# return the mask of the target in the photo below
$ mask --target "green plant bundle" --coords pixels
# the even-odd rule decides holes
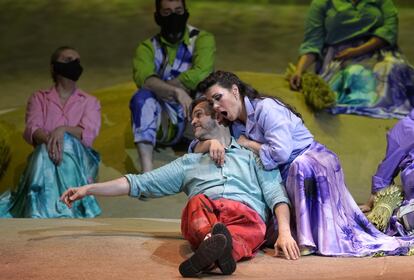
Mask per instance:
[[[315,111],[319,111],[324,109],[329,108],[334,106],[336,102],[336,95],[325,81],[318,75],[314,73],[306,72],[302,74],[301,82],[301,86],[300,90],[304,95],[305,101],[307,105],[311,107]],[[286,74],[286,78],[288,81],[294,72],[295,72],[296,68],[291,62],[287,69]]]
[[[9,139],[9,135],[7,127],[0,123],[0,179],[3,177],[6,171],[11,159],[11,152]]]
[[[373,224],[381,231],[385,231],[391,217],[395,209],[400,206],[403,200],[403,192],[401,187],[396,185],[390,185],[390,186],[378,192],[375,196],[374,201],[374,205],[372,210],[367,217],[370,221]]]

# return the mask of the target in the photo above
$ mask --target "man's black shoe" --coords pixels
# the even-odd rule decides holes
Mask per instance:
[[[223,235],[226,237],[227,242],[222,255],[218,258],[217,262],[216,262],[218,267],[219,267],[223,274],[228,275],[232,274],[236,269],[236,262],[233,257],[232,254],[232,250],[233,248],[232,243],[232,239],[231,235],[225,224],[220,223],[216,223],[213,227],[212,232],[212,236]]]
[[[227,243],[226,238],[223,234],[217,234],[205,240],[200,244],[199,248],[195,251],[194,255],[185,261],[181,263],[179,267],[179,271],[183,277],[196,277],[199,273],[208,268],[222,255]]]

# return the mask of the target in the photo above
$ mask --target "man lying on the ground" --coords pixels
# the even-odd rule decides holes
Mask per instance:
[[[153,198],[185,192],[189,196],[189,200],[182,214],[181,225],[182,234],[195,250],[195,254],[180,265],[179,270],[184,277],[196,276],[212,269],[217,265],[223,274],[230,275],[236,270],[236,261],[253,257],[254,253],[264,242],[269,209],[273,210],[279,226],[279,234],[275,244],[275,255],[282,253],[288,259],[298,259],[300,254],[299,249],[291,234],[290,227],[289,201],[284,188],[281,184],[281,177],[279,171],[266,171],[258,163],[257,157],[249,150],[242,148],[231,136],[228,128],[219,124],[211,107],[204,98],[193,103],[192,124],[195,135],[199,140],[216,139],[225,146],[225,164],[221,166],[216,165],[207,154],[187,154],[164,166],[150,172],[139,175],[128,174],[121,178],[107,182],[88,185],[78,188],[70,188],[60,197],[70,208],[74,201],[89,195],[111,196],[124,195],[141,198]]]

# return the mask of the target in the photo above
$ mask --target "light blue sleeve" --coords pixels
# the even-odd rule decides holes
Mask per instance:
[[[259,154],[265,169],[270,170],[276,168],[281,164],[287,162],[293,150],[293,138],[291,129],[292,123],[292,114],[288,109],[281,105],[277,104],[274,100],[268,98],[257,104],[255,112],[255,116],[257,124],[261,129],[265,140],[260,149]]]
[[[285,188],[282,184],[282,179],[279,170],[277,169],[267,171],[263,167],[256,163],[255,166],[256,175],[260,186],[262,190],[267,206],[273,211],[275,206],[280,203],[285,203],[290,205],[290,202],[286,192]],[[259,160],[255,162],[260,162]]]
[[[125,175],[130,185],[130,191],[129,195],[132,197],[143,198],[155,198],[180,193],[182,190],[184,179],[184,157],[180,157],[172,162],[159,168],[147,173],[137,175],[135,174],[129,174]]]

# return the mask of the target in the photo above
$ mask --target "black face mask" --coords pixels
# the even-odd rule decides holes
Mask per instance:
[[[173,13],[167,16],[161,16],[157,11],[154,15],[156,23],[161,27],[161,35],[164,39],[173,44],[177,43],[179,41],[183,38],[188,18],[189,18],[189,13],[185,10],[184,14],[179,14]]]
[[[54,73],[60,75],[73,81],[77,81],[81,75],[83,70],[82,66],[80,65],[80,61],[81,60],[77,59],[66,63],[58,62],[57,61],[53,62],[53,69]]]

